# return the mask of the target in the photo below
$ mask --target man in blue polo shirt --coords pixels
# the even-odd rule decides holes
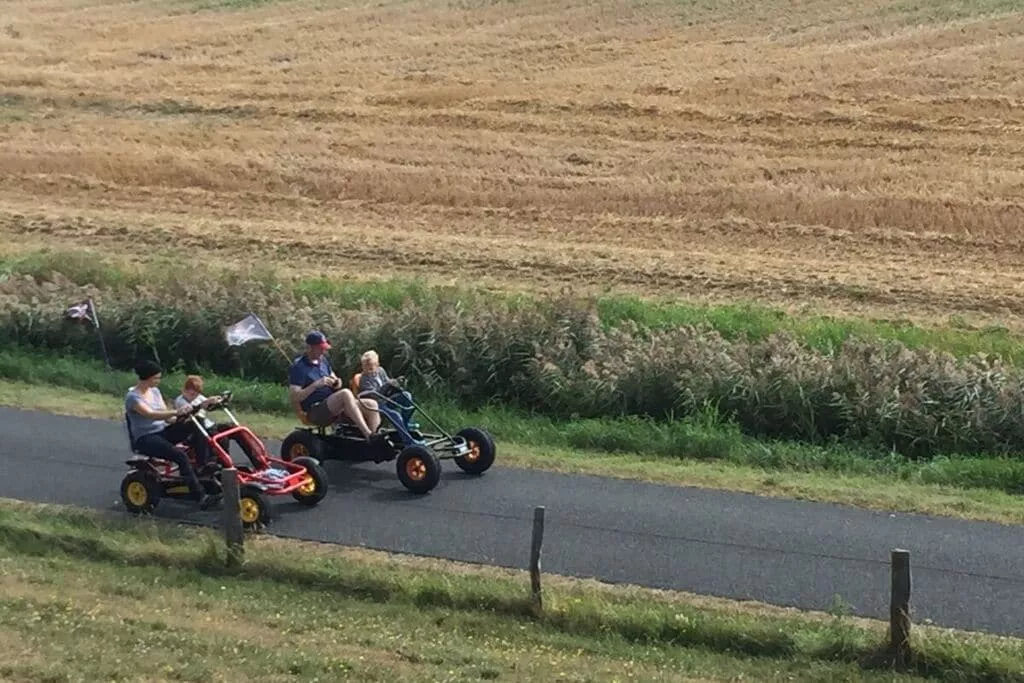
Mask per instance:
[[[369,441],[380,424],[380,415],[376,412],[377,402],[365,398],[362,405],[349,388],[342,388],[342,382],[334,373],[324,353],[331,347],[325,336],[320,331],[312,331],[306,336],[307,353],[296,358],[289,370],[289,396],[294,405],[299,405],[309,421],[317,426],[330,426],[343,414],[348,416]]]

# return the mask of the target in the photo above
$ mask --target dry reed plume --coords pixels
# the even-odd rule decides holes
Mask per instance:
[[[393,375],[408,375],[415,384],[476,406],[495,401],[559,418],[643,416],[661,419],[715,415],[736,423],[751,435],[815,441],[842,439],[925,458],[940,453],[1017,453],[1024,435],[1024,371],[980,354],[962,359],[925,349],[911,350],[896,342],[847,340],[833,353],[816,352],[784,332],[755,340],[727,340],[716,330],[687,326],[657,332],[627,323],[605,329],[594,310],[575,299],[548,298],[523,308],[481,300],[469,305],[458,296],[441,296],[392,308],[376,305],[355,309],[345,302],[299,296],[276,281],[237,277],[207,278],[200,273],[196,281],[162,282],[158,288],[140,284],[96,290],[80,286],[56,273],[45,277],[20,276],[0,286],[0,337],[28,348],[94,354],[96,343],[91,330],[60,319],[65,306],[90,291],[102,306],[106,341],[113,363],[127,369],[140,356],[156,357],[170,368],[206,368],[280,383],[286,366],[270,345],[244,347],[240,355],[223,344],[222,327],[256,309],[277,337],[297,351],[308,329],[322,328],[333,342],[332,361],[342,376],[357,370],[360,353],[374,347]]]

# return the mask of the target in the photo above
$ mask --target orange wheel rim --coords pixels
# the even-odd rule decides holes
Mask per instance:
[[[308,455],[308,449],[304,444],[300,443],[296,443],[291,445],[290,454],[291,458],[294,459],[300,457],[304,457]]]
[[[468,453],[464,456],[464,459],[469,462],[474,462],[480,458],[480,447],[478,443],[474,441],[469,441],[469,445],[470,449]]]
[[[415,457],[409,459],[406,463],[405,468],[406,474],[411,480],[418,481],[426,477],[427,471],[426,463],[420,457]]]

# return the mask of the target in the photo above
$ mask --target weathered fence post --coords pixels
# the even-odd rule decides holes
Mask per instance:
[[[543,539],[545,506],[536,506],[534,510],[532,533],[530,561],[530,572],[532,607],[535,616],[540,617],[543,612],[540,565],[541,555],[541,550]]]
[[[224,493],[222,522],[227,546],[227,567],[236,568],[242,564],[244,557],[244,533],[241,517],[239,488],[236,468],[232,467],[223,469],[221,481]]]
[[[911,627],[910,611],[911,577],[909,551],[894,548],[891,552],[891,592],[890,615],[890,648],[894,664],[899,667],[905,666],[908,662],[911,649],[910,633]]]

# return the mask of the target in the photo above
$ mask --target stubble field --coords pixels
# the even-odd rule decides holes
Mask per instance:
[[[248,2],[226,0],[106,3],[95,0],[42,0],[5,3],[0,39],[0,238],[7,253],[47,246],[94,248],[135,260],[178,251],[195,259],[274,262],[312,274],[376,276],[414,275],[507,288],[624,291],[702,301],[752,300],[789,309],[939,322],[955,315],[969,322],[1024,329],[1024,108],[1019,56],[1024,53],[1024,24],[1016,0],[920,3],[836,0],[683,2]]]

